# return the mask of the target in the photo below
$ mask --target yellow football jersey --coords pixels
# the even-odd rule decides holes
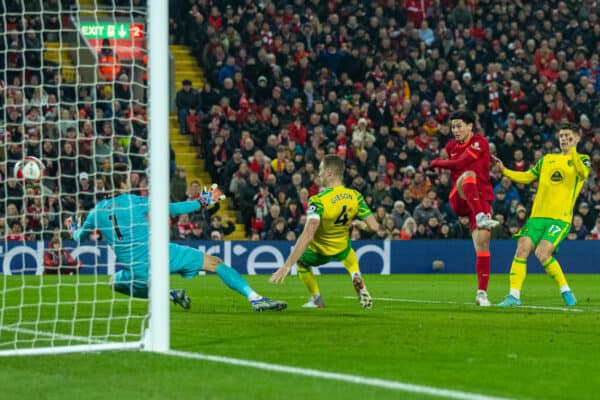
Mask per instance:
[[[589,156],[573,151],[569,154],[548,154],[542,157],[533,168],[525,172],[518,172],[505,169],[504,174],[515,182],[528,183],[538,178],[538,186],[530,217],[545,218],[560,220],[571,224],[575,202],[586,178],[589,174],[590,160]],[[581,167],[579,174],[574,164],[575,159]]]
[[[320,225],[308,248],[322,255],[335,255],[340,253],[348,247],[350,225],[355,216],[363,219],[370,215],[371,211],[365,202],[362,195],[358,191],[340,186],[325,189],[320,193],[310,198],[307,213],[307,219],[315,218],[320,219]]]

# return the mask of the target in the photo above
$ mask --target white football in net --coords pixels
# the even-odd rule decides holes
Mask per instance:
[[[39,159],[32,156],[28,156],[22,161],[18,162],[15,166],[14,172],[15,178],[36,181],[40,180],[43,177],[45,168],[43,162]]]

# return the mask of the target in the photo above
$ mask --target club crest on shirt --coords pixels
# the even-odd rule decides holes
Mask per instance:
[[[479,142],[475,142],[471,145],[471,149],[472,148],[476,150],[480,150],[480,147]]]
[[[552,173],[550,178],[553,183],[559,183],[563,181],[564,177],[562,171],[558,170],[556,170]]]

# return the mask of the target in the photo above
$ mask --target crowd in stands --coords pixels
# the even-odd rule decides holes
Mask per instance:
[[[426,239],[431,238],[470,238],[467,221],[454,215],[446,203],[451,186],[448,173],[427,168],[429,161],[445,153],[444,146],[452,136],[447,117],[453,110],[468,109],[478,113],[477,131],[487,135],[493,150],[510,169],[526,170],[544,154],[558,150],[554,134],[560,121],[578,122],[582,136],[579,151],[590,154],[596,167],[600,161],[600,7],[592,0],[497,1],[489,0],[272,1],[234,0],[223,2],[172,0],[170,4],[170,41],[188,45],[204,71],[204,83],[184,81],[176,97],[180,130],[201,148],[210,175],[235,203],[249,238],[293,240],[302,231],[309,197],[321,190],[317,167],[325,154],[338,154],[346,160],[345,184],[362,192],[383,228],[378,233],[352,231],[352,238]],[[0,25],[6,34],[0,44],[0,108],[4,119],[0,204],[2,235],[10,240],[35,239],[55,240],[66,216],[87,211],[111,189],[110,175],[113,163],[128,162],[133,166],[132,183],[137,192],[147,194],[146,159],[146,108],[131,94],[131,72],[126,68],[98,71],[98,82],[67,82],[62,79],[61,66],[44,59],[44,43],[62,39],[61,31],[71,29],[67,1],[45,0],[43,14],[37,8],[41,3],[6,0]],[[494,232],[494,238],[508,238],[522,225],[530,209],[536,186],[513,184],[492,168],[490,177],[495,187],[494,217],[503,223]],[[600,209],[600,184],[597,167],[578,198],[570,239],[598,238]],[[234,229],[233,222],[207,210],[172,221],[172,239],[222,239]],[[12,178],[12,166],[25,155],[39,156],[46,164],[47,174],[42,187],[28,187]],[[186,186],[185,172],[173,168],[172,200],[197,198],[198,182]],[[108,47],[97,57],[110,56]]]
[[[176,99],[181,130],[202,148],[210,174],[235,200],[250,239],[293,239],[302,231],[308,198],[321,190],[317,167],[325,154],[338,154],[347,161],[345,184],[362,192],[383,228],[373,234],[353,230],[353,239],[368,237],[402,239],[469,238],[468,220],[453,215],[447,203],[451,185],[447,171],[429,170],[428,162],[445,153],[444,146],[452,136],[447,119],[452,110],[470,109],[478,114],[477,130],[487,136],[493,151],[510,169],[527,170],[545,153],[557,151],[556,131],[559,122],[577,122],[583,137],[578,150],[591,155],[596,167],[600,161],[600,8],[595,1],[392,0],[388,1],[242,1],[227,2],[171,1],[171,41],[188,45],[204,70],[204,83],[184,81]],[[494,217],[503,223],[493,233],[494,238],[507,239],[522,226],[532,203],[536,186],[513,184],[493,167],[490,173],[495,188]],[[594,171],[578,199],[570,239],[598,238],[600,223],[600,180]]]
[[[5,34],[0,42],[0,116],[3,122],[0,126],[0,135],[3,150],[0,159],[0,236],[9,240],[44,240],[55,243],[68,238],[65,220],[75,215],[84,216],[99,201],[106,197],[112,186],[111,172],[115,163],[126,163],[132,165],[132,183],[135,190],[142,194],[147,193],[146,160],[147,119],[145,105],[132,94],[132,79],[129,68],[122,66],[114,54],[109,41],[105,41],[98,55],[98,69],[95,77],[73,76],[73,80],[65,80],[63,74],[69,61],[63,58],[64,66],[45,56],[50,43],[65,51],[77,45],[67,33],[75,31],[70,18],[75,1],[60,1],[53,0],[26,2],[7,0],[0,3],[0,28]],[[13,174],[14,165],[26,156],[39,157],[45,164],[45,176],[41,184],[17,180]],[[61,256],[52,258],[60,261]]]

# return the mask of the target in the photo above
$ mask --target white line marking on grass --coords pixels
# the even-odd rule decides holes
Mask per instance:
[[[436,304],[464,305],[476,306],[474,303],[470,302],[441,301],[433,300],[411,299],[393,298],[373,298],[373,300],[378,301],[413,303]],[[547,310],[569,312],[583,312],[586,310],[574,308],[560,307],[546,306],[524,305],[514,307],[510,307],[513,309],[517,308],[534,309]],[[356,299],[356,296],[344,296],[345,299]]]
[[[340,373],[329,372],[320,370],[274,364],[256,361],[219,356],[173,350],[164,353],[164,354],[186,358],[202,360],[252,368],[276,372],[305,376],[330,380],[334,380],[401,391],[453,399],[466,400],[509,400],[508,398],[504,398],[460,391],[459,390],[443,389],[422,385],[413,384],[396,381],[380,379]]]
[[[49,338],[56,340],[69,340],[74,341],[85,342],[91,344],[105,344],[110,343],[106,340],[103,340],[90,337],[76,336],[64,334],[42,331],[38,331],[25,328],[9,326],[0,327],[0,331],[4,331],[20,333]]]

